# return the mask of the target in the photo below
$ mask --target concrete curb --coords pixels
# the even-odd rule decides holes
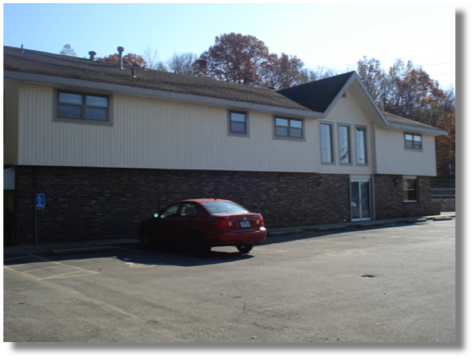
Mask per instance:
[[[67,255],[83,253],[101,252],[114,250],[116,248],[112,245],[107,245],[109,246],[105,246],[89,247],[79,248],[61,249],[51,250],[51,254],[56,255]]]

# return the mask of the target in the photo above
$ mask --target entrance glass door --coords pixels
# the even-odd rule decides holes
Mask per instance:
[[[351,213],[352,221],[358,221],[369,220],[371,219],[370,204],[370,180],[351,180]]]

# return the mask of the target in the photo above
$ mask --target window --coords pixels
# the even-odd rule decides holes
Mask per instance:
[[[160,214],[160,218],[164,218],[177,216],[176,215],[179,208],[180,204],[175,204],[170,206],[166,209]]]
[[[332,130],[332,124],[321,123],[320,126],[321,153],[321,159],[322,163],[333,163],[333,153]]]
[[[417,200],[417,178],[415,177],[404,177],[403,180],[403,184],[404,202],[416,202]]]
[[[339,125],[339,153],[340,163],[345,164],[349,164],[351,163],[350,146],[350,127],[348,126]]]
[[[186,203],[182,205],[182,206],[179,213],[179,216],[184,217],[192,217],[196,216],[196,210],[195,205],[187,203]]]
[[[239,205],[232,202],[222,201],[214,201],[210,202],[206,202],[202,204],[212,215],[230,215],[248,213],[248,211]]]
[[[303,120],[290,119],[286,118],[276,117],[275,120],[275,136],[281,137],[298,138],[303,138]]]
[[[366,147],[367,149],[366,141],[367,143],[366,136],[366,128],[362,127],[356,127],[355,129],[356,145],[356,161],[358,165],[366,165],[367,163],[367,152]]]
[[[236,112],[232,111],[231,113],[230,111],[230,133],[239,134],[247,134],[248,129],[247,122],[247,115],[246,113]]]
[[[109,121],[110,116],[109,113],[109,96],[104,96],[58,91],[57,117],[81,120],[96,121]]]
[[[414,149],[421,150],[422,148],[422,139],[421,135],[405,133],[405,148],[410,149]]]

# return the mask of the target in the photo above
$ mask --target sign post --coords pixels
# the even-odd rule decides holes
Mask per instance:
[[[35,187],[35,245],[38,246],[38,227],[37,214],[37,210],[46,208],[45,207],[45,195],[43,194],[37,194],[36,191],[36,185]]]

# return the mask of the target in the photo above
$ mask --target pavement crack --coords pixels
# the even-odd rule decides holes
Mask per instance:
[[[247,306],[246,302],[243,301],[243,307],[242,309],[244,313],[248,316],[248,314],[247,309],[246,311]]]

